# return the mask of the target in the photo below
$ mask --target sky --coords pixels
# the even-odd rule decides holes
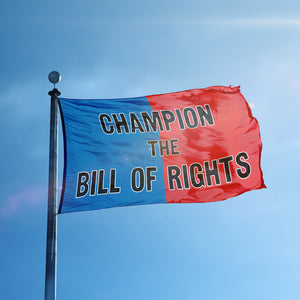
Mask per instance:
[[[1,3],[0,18],[0,125],[1,144],[0,253],[0,294],[2,299],[44,299],[46,248],[50,99],[48,92],[53,88],[48,79],[49,71],[58,70],[63,78],[57,87],[65,98],[112,98],[133,97],[220,85],[241,86],[241,92],[251,105],[253,114],[259,122],[263,147],[261,164],[267,189],[252,191],[224,201],[204,204],[152,205],[118,208],[58,215],[57,299],[152,300],[199,300],[256,299],[291,300],[300,298],[300,227],[297,165],[300,146],[299,128],[300,90],[300,1],[204,1],[200,0],[104,1],[12,1]],[[63,158],[62,134],[59,130],[59,186],[62,182]]]

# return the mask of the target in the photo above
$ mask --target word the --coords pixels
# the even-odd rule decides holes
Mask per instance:
[[[160,156],[168,155],[166,156],[173,155],[178,155],[181,153],[177,150],[178,146],[176,143],[178,143],[178,139],[173,139],[171,140],[162,140],[156,141],[158,140],[147,141],[147,145],[148,143],[151,147],[151,152],[152,156],[156,156],[156,149],[155,145],[158,144],[159,146],[159,152]]]

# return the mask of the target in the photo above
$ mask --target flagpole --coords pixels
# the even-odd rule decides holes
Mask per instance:
[[[55,88],[55,84],[60,81],[60,74],[53,70],[48,77],[49,81],[54,84],[53,90],[48,93],[51,97],[50,129],[49,154],[49,168],[48,191],[48,205],[47,228],[47,236],[46,259],[45,289],[45,300],[56,300],[56,265],[57,243],[57,176],[58,154],[58,97],[61,93]]]

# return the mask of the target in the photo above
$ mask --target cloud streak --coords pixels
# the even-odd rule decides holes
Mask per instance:
[[[278,19],[274,18],[266,19],[258,19],[260,18],[254,19],[250,19],[245,18],[243,19],[231,19],[225,20],[227,19],[221,20],[216,20],[216,22],[224,24],[233,25],[238,25],[257,26],[300,26],[300,19]]]
[[[28,188],[21,191],[14,195],[10,195],[4,202],[0,207],[0,216],[3,217],[9,217],[14,215],[22,210],[27,208],[28,207],[35,207],[42,203],[45,199],[47,194],[47,190],[43,189]]]
[[[181,19],[183,20],[177,19],[173,22],[194,25],[218,25],[237,26],[235,25],[244,26],[256,26],[260,27],[265,26],[263,27],[272,26],[300,26],[300,19],[278,18],[253,18],[249,17],[239,18],[232,18],[226,19],[213,17],[211,18],[202,18],[192,19],[194,18],[186,19]]]

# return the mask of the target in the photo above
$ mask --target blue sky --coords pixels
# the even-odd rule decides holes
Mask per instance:
[[[299,183],[297,169],[300,144],[299,130],[300,88],[300,5],[298,1],[96,1],[11,1],[1,4],[0,20],[0,80],[1,187],[0,214],[0,290],[2,299],[42,299],[44,294],[49,134],[49,91],[52,87],[47,78],[49,71],[58,70],[63,79],[57,86],[65,98],[102,98],[131,97],[218,85],[241,85],[241,91],[253,108],[253,114],[259,121],[263,145],[262,166],[267,189],[250,192],[222,202],[204,204],[136,206],[62,215],[58,216],[58,232],[57,299],[164,299],[211,299],[300,299],[300,292]],[[63,165],[62,156],[63,149],[60,134],[60,184]]]

